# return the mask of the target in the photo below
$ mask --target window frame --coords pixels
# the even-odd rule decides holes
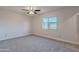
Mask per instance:
[[[45,23],[48,23],[48,29],[44,29],[42,25],[42,29],[47,30],[56,30],[57,29],[58,17],[56,16],[52,16],[50,17],[46,17],[44,18],[48,18],[48,22]],[[53,18],[51,17],[56,17],[56,22],[49,22],[49,18]],[[50,24],[51,24],[54,23],[56,24],[56,28],[54,28],[50,29]],[[43,25],[45,22],[42,22]],[[42,19],[43,21],[43,18]]]

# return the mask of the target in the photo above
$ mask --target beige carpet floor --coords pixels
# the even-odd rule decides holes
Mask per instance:
[[[22,37],[14,39],[11,39],[0,41],[0,52],[74,52],[77,50],[67,47],[69,48],[65,47],[65,44],[60,42],[59,42],[49,39],[36,36],[28,36],[26,37]]]

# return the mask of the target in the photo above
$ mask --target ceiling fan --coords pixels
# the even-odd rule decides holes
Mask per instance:
[[[24,11],[28,14],[39,14],[37,13],[41,10],[39,9],[34,9],[34,7],[30,6],[27,8],[21,9]]]

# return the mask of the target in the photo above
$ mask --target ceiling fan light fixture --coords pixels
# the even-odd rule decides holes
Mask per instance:
[[[24,10],[28,15],[39,14],[37,13],[41,10],[37,9],[33,8],[35,7],[29,6],[26,8],[26,7],[23,9],[21,10]]]
[[[34,12],[32,11],[30,11],[29,14],[34,14]]]

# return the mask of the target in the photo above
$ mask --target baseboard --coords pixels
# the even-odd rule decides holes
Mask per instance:
[[[12,39],[15,39],[25,37],[33,35],[31,34],[24,34],[26,35],[22,35],[9,38],[1,39],[0,41]]]
[[[28,36],[32,36],[33,35],[46,38],[56,40],[54,41],[58,41],[70,44],[77,45],[79,46],[79,42],[73,42],[62,39],[54,37],[50,37],[45,35],[42,35],[34,33],[32,34],[28,34],[15,37],[11,38],[5,39],[0,40],[0,41],[4,40],[13,39],[20,38]]]
[[[46,38],[56,40],[54,41],[58,41],[63,42],[67,44],[68,42],[68,44],[77,45],[79,46],[79,42],[75,42],[69,41],[59,38],[55,37],[51,37],[44,35],[37,34],[33,33],[35,34],[31,34],[34,35]]]

